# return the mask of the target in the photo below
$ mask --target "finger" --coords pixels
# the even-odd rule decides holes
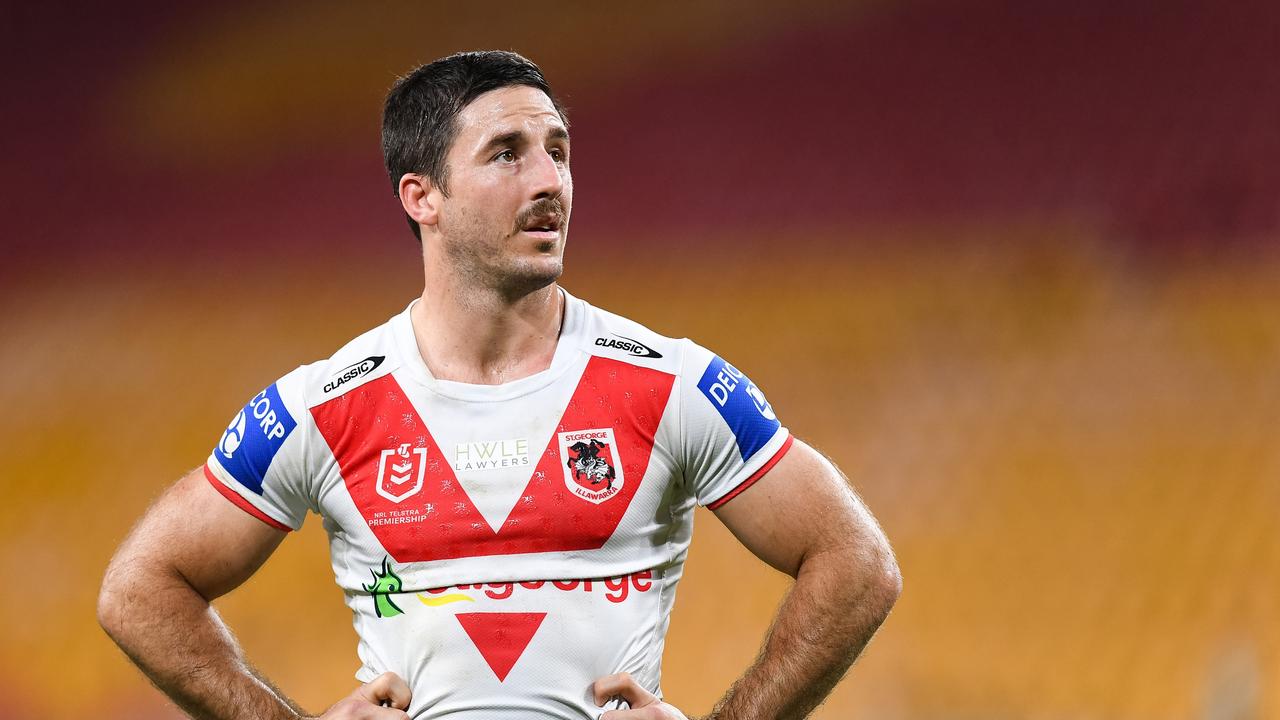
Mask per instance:
[[[619,696],[626,701],[631,708],[637,708],[646,706],[658,701],[657,697],[639,685],[629,674],[624,672],[603,677],[593,682],[593,695],[597,705],[603,705],[610,697]]]
[[[356,720],[408,720],[409,716],[404,710],[387,707],[371,706],[365,705],[355,716]]]
[[[608,711],[601,715],[599,720],[691,720],[676,708],[663,702],[658,702],[638,709]]]
[[[354,694],[335,705],[321,717],[321,720],[408,720],[408,714],[402,710],[370,704],[365,698],[358,697]]]
[[[389,704],[390,707],[402,710],[407,710],[412,697],[411,692],[406,682],[393,672],[386,672],[357,689],[353,695],[374,705]]]
[[[606,712],[600,716],[599,720],[648,720],[649,716],[647,710],[641,709],[634,709],[632,710],[613,710]]]
[[[409,720],[409,716],[404,710],[387,707],[377,707],[367,706],[363,715],[360,716],[360,720]]]

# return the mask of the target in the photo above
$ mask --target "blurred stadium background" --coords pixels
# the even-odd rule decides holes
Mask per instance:
[[[906,592],[869,652],[816,717],[906,719],[1098,718],[1239,720],[1280,717],[1280,530],[1280,45],[1280,5],[1262,0],[873,2],[804,1],[756,7],[720,0],[634,4],[358,4],[325,0],[303,3],[15,3],[0,11],[3,261],[0,265],[0,521],[7,535],[0,556],[0,718],[177,718],[94,623],[95,588],[111,551],[157,491],[203,458],[244,399],[297,364],[319,358],[400,309],[419,290],[416,247],[390,194],[377,147],[381,96],[398,72],[457,49],[515,48],[540,62],[572,112],[577,197],[565,284],[576,294],[672,335],[694,337],[751,373],[793,431],[829,452],[853,479],[896,543]],[[256,662],[308,708],[320,710],[353,686],[355,636],[331,577],[321,525],[313,518],[244,589],[218,604]],[[702,516],[676,609],[663,677],[668,699],[700,714],[750,661],[786,582],[754,561],[707,515]]]

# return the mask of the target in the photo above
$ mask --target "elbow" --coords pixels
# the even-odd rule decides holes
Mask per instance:
[[[124,624],[124,614],[125,604],[123,598],[124,594],[119,574],[115,569],[114,565],[107,570],[98,592],[96,612],[99,625],[113,639],[119,637]]]
[[[901,595],[903,587],[903,580],[900,568],[891,549],[886,548],[886,554],[878,575],[877,583],[885,605],[884,610],[886,617]]]
[[[110,563],[105,572],[98,591],[96,610],[97,621],[106,634],[123,648],[147,632],[148,621],[160,615],[183,611],[189,603],[198,609],[208,607],[208,602],[175,570],[164,562],[146,554],[122,550]]]
[[[886,541],[861,563],[863,594],[861,600],[869,611],[879,616],[882,623],[887,617],[902,593],[903,580],[901,571],[893,552]]]
[[[802,565],[799,576],[813,575],[816,583],[827,583],[827,587],[835,588],[835,594],[839,602],[877,626],[885,620],[901,595],[903,582],[901,570],[888,543],[882,539],[857,547],[851,547],[841,552],[827,554]]]
[[[127,633],[137,602],[147,599],[138,592],[139,588],[156,588],[155,579],[148,576],[145,565],[134,558],[129,558],[118,554],[108,565],[100,585],[97,599],[96,612],[99,625],[117,644],[121,643]]]

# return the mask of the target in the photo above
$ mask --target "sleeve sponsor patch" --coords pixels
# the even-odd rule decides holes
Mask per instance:
[[[284,404],[276,385],[272,384],[257,395],[237,414],[225,431],[215,453],[222,467],[245,487],[261,496],[263,480],[275,456],[296,425]]]
[[[718,411],[735,436],[744,463],[769,442],[781,425],[764,395],[745,375],[717,355],[712,360],[698,383],[698,387]]]

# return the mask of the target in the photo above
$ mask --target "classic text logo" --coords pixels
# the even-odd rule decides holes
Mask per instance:
[[[618,339],[601,337],[595,339],[594,344],[601,347],[617,349],[636,357],[657,358],[662,358],[662,355],[639,341],[614,334]]]
[[[363,360],[340,370],[336,373],[334,378],[324,385],[323,392],[328,393],[340,387],[344,384],[369,373],[376,369],[384,360],[386,356],[371,356]]]

